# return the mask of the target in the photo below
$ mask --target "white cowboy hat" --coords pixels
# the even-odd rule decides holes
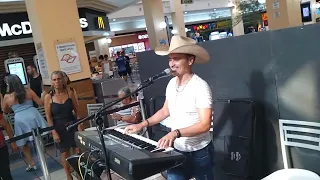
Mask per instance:
[[[160,45],[155,48],[155,53],[158,55],[163,56],[168,55],[172,53],[179,53],[186,54],[190,54],[195,56],[195,63],[207,63],[210,59],[210,57],[207,51],[202,47],[198,45],[196,41],[190,38],[176,35],[177,36],[173,36],[171,40],[170,47],[167,45]]]

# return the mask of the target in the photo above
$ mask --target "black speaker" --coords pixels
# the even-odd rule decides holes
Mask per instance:
[[[253,151],[253,147],[255,132],[255,114],[254,103],[249,100],[219,100],[213,103],[214,115],[213,136],[215,151],[214,160],[215,164],[214,171],[215,179],[232,180],[252,180]]]

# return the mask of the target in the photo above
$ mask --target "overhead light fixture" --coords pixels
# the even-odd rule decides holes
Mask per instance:
[[[116,19],[113,19],[113,21],[116,21]]]
[[[174,29],[170,32],[174,35],[179,33],[178,32],[178,31]]]
[[[266,3],[266,0],[258,0],[259,3],[262,4]]]
[[[216,9],[214,9],[212,10],[216,11]]]
[[[109,45],[112,41],[112,39],[108,38],[106,40]]]
[[[189,12],[184,12],[186,14]]]
[[[164,22],[160,22],[159,27],[163,29],[167,27],[167,24]]]

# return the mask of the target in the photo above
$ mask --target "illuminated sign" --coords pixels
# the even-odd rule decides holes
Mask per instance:
[[[97,19],[98,23],[98,28],[100,29],[104,29],[105,27],[104,21],[102,17],[98,17],[98,21]]]
[[[267,21],[268,19],[267,13],[263,13],[262,15],[262,19],[263,21]]]
[[[31,24],[29,21],[25,21],[18,24],[14,24],[10,26],[9,23],[3,23],[0,27],[0,35],[1,37],[12,36],[18,36],[23,34],[24,35],[32,34],[32,31]],[[80,18],[79,20],[81,28],[86,28],[88,27],[88,23],[86,18]]]
[[[209,24],[204,24],[206,25],[199,25],[193,26],[193,28],[195,31],[200,30],[205,30],[209,28]]]
[[[148,39],[148,34],[143,34],[145,35],[138,35],[138,38],[139,40]]]

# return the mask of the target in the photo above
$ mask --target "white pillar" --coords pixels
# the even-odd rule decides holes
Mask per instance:
[[[186,36],[185,27],[184,18],[184,14],[182,5],[180,0],[170,0],[171,14],[173,29],[175,31],[176,31],[175,35]]]
[[[230,9],[231,13],[232,21],[233,36],[239,36],[244,35],[244,28],[242,16],[241,17],[239,9],[236,4],[237,4],[239,3],[234,3],[235,6],[231,7]]]
[[[153,51],[158,45],[163,44],[169,44],[168,42],[168,38],[167,31],[165,26],[165,22],[163,8],[163,4],[162,0],[142,0],[143,7],[145,20],[149,39],[150,47]]]

